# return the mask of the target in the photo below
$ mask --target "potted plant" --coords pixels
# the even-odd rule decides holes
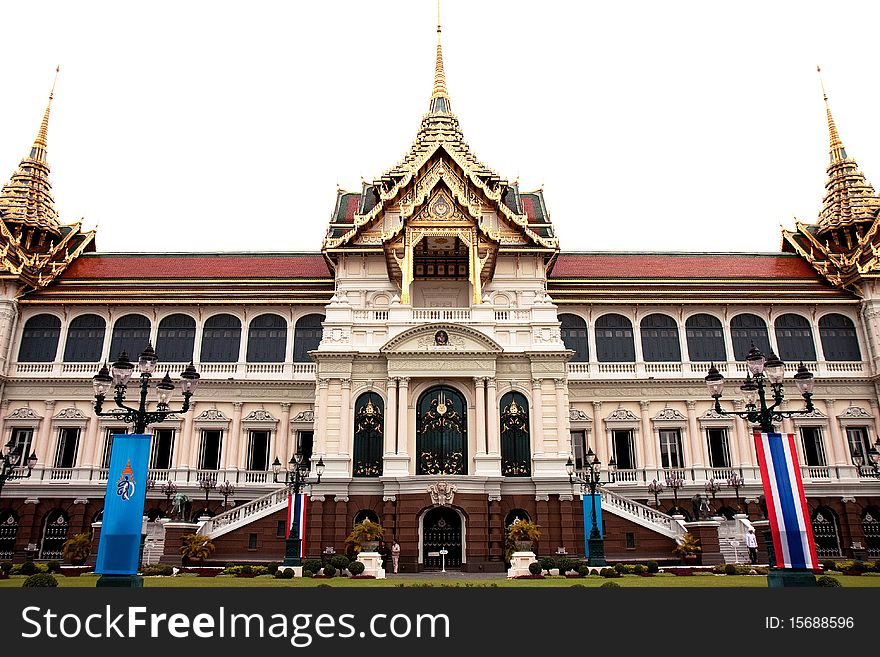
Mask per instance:
[[[215,547],[211,540],[206,536],[201,534],[189,534],[181,536],[182,545],[180,549],[180,553],[183,558],[184,565],[189,565],[194,562],[200,564],[213,553]]]
[[[384,530],[380,524],[371,521],[367,519],[356,525],[346,539],[346,546],[353,545],[355,553],[360,552],[375,552],[378,546],[378,543],[384,534]]]
[[[700,544],[700,540],[691,533],[687,531],[682,538],[682,542],[673,549],[673,553],[681,559],[683,564],[693,564],[697,562],[698,557],[702,550]]]
[[[91,536],[87,533],[80,533],[65,541],[62,547],[62,555],[64,559],[73,565],[78,566],[83,564],[90,553],[91,549]]]
[[[540,528],[535,522],[519,519],[509,526],[507,532],[507,542],[513,545],[517,551],[532,551],[535,543],[541,536]]]

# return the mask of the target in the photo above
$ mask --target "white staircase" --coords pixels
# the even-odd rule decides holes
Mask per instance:
[[[665,514],[645,505],[603,488],[601,489],[602,507],[603,512],[609,512],[646,528],[673,539],[680,543],[686,530],[681,522]]]
[[[148,522],[144,543],[144,547],[142,555],[142,564],[158,564],[164,552],[165,534],[164,522]]]
[[[205,535],[212,539],[230,532],[286,508],[288,503],[288,490],[285,486],[268,494],[241,505],[228,510],[201,523],[196,533]]]

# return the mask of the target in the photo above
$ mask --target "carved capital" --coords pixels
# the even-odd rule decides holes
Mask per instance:
[[[594,401],[592,402],[594,410],[597,413],[601,410],[602,406],[602,402],[600,401]]]
[[[531,380],[531,384],[533,389],[539,389],[541,388],[543,383],[543,379],[537,378],[532,378]]]
[[[408,387],[410,379],[410,377],[399,377],[399,379],[398,379],[400,387]]]
[[[346,388],[350,389],[351,388],[352,380],[351,378],[343,378],[339,381],[341,381],[341,387],[345,389]]]
[[[649,410],[650,406],[650,402],[648,401],[640,401],[639,403],[640,407],[643,412],[647,412]]]
[[[293,403],[289,402],[281,402],[280,405],[282,409],[282,411],[286,411],[290,409]]]
[[[491,502],[500,502],[502,498],[501,495],[490,494],[489,496],[488,494],[488,501]]]
[[[338,503],[339,502],[348,502],[350,498],[346,495],[337,495],[334,497],[334,501]]]
[[[559,500],[562,501],[573,501],[573,495],[569,493],[562,493],[560,494],[559,495]]]
[[[685,404],[688,411],[694,411],[696,408],[697,402],[693,400],[686,400]]]
[[[549,494],[536,494],[535,498],[536,502],[549,502]]]
[[[397,498],[396,495],[387,495],[383,496],[383,502],[396,502]]]

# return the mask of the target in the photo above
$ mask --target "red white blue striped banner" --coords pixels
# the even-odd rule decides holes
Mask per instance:
[[[289,493],[288,498],[287,523],[287,529],[286,538],[290,538],[294,519],[298,525],[298,534],[300,538],[300,558],[304,557],[306,552],[307,508],[307,503],[308,497],[304,494],[299,494],[295,496]]]
[[[818,559],[795,446],[794,434],[762,433],[755,432],[754,436],[775,553],[777,568],[813,569],[818,567]]]

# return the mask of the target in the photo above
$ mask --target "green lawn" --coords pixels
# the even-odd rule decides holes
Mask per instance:
[[[524,587],[570,587],[577,584],[592,588],[597,587],[609,580],[600,577],[574,578],[551,577],[542,580],[472,579],[412,579],[352,580],[347,578],[278,580],[273,578],[199,577],[190,575],[171,577],[145,577],[145,586],[152,588],[203,588],[252,587],[291,588],[314,587],[325,584],[331,587],[393,587],[401,585],[408,587],[417,587],[429,584],[433,586],[486,587],[491,586],[519,588]],[[714,587],[725,588],[748,587],[767,588],[766,576],[725,576],[649,577],[625,576],[613,580],[622,587],[673,588]],[[868,576],[840,576],[836,576],[844,587],[880,587],[880,577]],[[94,587],[98,577],[91,575],[76,577],[58,577],[59,586],[67,588]],[[0,580],[0,588],[18,588],[22,586],[25,576],[13,576],[6,580]]]

